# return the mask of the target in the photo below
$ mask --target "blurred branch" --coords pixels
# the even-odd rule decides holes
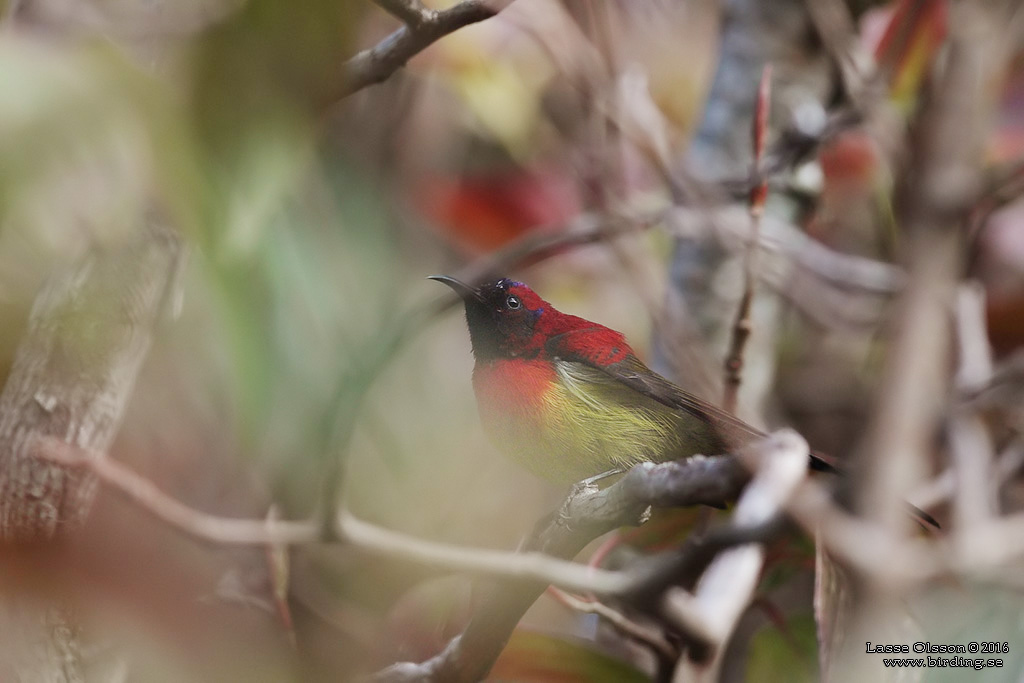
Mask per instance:
[[[814,537],[817,543],[832,556],[883,585],[897,585],[934,578],[951,569],[951,564],[933,543],[907,534],[897,534],[877,524],[852,515],[836,505],[830,493],[817,481],[807,479],[785,506],[786,511],[799,526]]]
[[[497,14],[514,0],[464,0],[446,10],[430,10],[416,0],[374,0],[383,8],[407,24],[391,34],[373,47],[356,54],[345,63],[343,84],[336,94],[337,99],[344,98],[359,90],[387,79],[410,59],[439,39],[465,26],[485,20]]]
[[[855,21],[846,2],[842,0],[813,0],[806,3],[807,10],[817,33],[823,45],[837,67],[843,87],[847,95],[857,108],[864,112],[870,104],[865,101],[865,92],[875,71],[874,59],[861,47],[857,33]]]
[[[422,664],[399,664],[381,673],[382,680],[403,680],[440,676],[446,680],[476,680],[489,669],[521,615],[549,583],[609,596],[631,597],[639,601],[678,580],[681,571],[700,566],[709,556],[728,546],[761,540],[777,530],[773,513],[765,503],[763,487],[781,486],[775,466],[764,465],[763,482],[748,495],[734,530],[614,573],[567,562],[593,539],[621,525],[642,523],[650,506],[717,505],[734,498],[749,477],[737,456],[696,457],[680,462],[639,464],[614,484],[602,490],[591,484],[576,486],[557,513],[538,526],[519,554],[463,548],[418,539],[371,525],[341,511],[336,517],[337,531],[327,539],[319,522],[226,519],[197,512],[162,493],[149,481],[104,456],[72,447],[52,438],[36,443],[36,456],[71,467],[88,467],[100,480],[158,518],[195,537],[218,543],[274,544],[319,542],[335,538],[363,551],[447,570],[481,573],[516,581],[489,592],[479,603],[471,624],[441,655]],[[793,432],[781,432],[749,446],[743,453],[754,462],[790,461],[784,454],[800,450],[800,471],[806,471],[806,446]]]
[[[493,254],[484,257],[467,265],[456,273],[459,278],[471,283],[478,283],[506,274],[511,269],[540,262],[558,254],[565,248],[605,242],[650,230],[664,221],[668,211],[663,209],[644,213],[624,214],[591,212],[578,215],[561,229],[532,231]],[[447,298],[451,306],[460,300],[456,295]]]
[[[917,488],[909,498],[910,503],[924,509],[931,509],[949,499],[955,494],[958,485],[956,473],[953,468],[948,468],[933,479]],[[1024,448],[1018,439],[1005,448],[993,464],[992,469],[993,480],[992,484],[996,491],[1017,473],[1024,464]]]
[[[748,601],[750,592],[736,588],[750,585],[759,571],[757,548],[739,548],[723,555],[721,551],[735,546],[763,542],[779,534],[782,508],[835,556],[887,586],[926,581],[953,572],[984,572],[1024,557],[1024,514],[978,526],[978,534],[965,552],[952,555],[946,545],[908,536],[897,536],[874,523],[851,516],[837,507],[820,483],[804,478],[806,447],[796,448],[792,431],[775,434],[750,450],[772,475],[761,475],[763,490],[752,495],[750,507],[729,526],[713,530],[704,538],[688,539],[680,549],[653,557],[623,572],[631,577],[613,595],[640,609],[657,609],[667,586],[691,581],[716,557],[725,564],[709,580],[705,574],[694,596],[674,588],[673,597],[663,608],[673,614],[675,622],[695,644],[716,645],[725,641],[737,610]],[[380,681],[474,681],[484,677],[522,615],[547,584],[504,584],[490,589],[477,603],[471,624],[438,655],[422,663],[400,663],[383,670],[374,679]],[[588,526],[572,519],[573,500],[580,494],[576,492],[568,498],[559,516],[538,527],[523,548],[556,556],[573,556],[591,540],[610,528]],[[651,500],[667,501],[684,491],[656,478],[648,481]],[[726,462],[721,459],[701,459],[677,465],[703,467],[713,462],[716,468]],[[686,484],[700,485],[703,477],[693,476]],[[753,550],[734,560],[730,554]],[[675,499],[679,505],[690,496]],[[803,453],[798,462],[793,453]]]
[[[746,253],[751,240],[758,242],[763,250],[772,253],[768,263],[759,268],[759,276],[814,320],[829,327],[855,327],[877,323],[886,297],[901,290],[906,278],[903,270],[890,264],[829,249],[774,212],[755,219],[731,202],[762,192],[774,176],[791,169],[828,140],[862,122],[863,116],[855,107],[845,106],[828,113],[817,101],[805,100],[793,111],[790,124],[783,128],[777,140],[764,152],[763,159],[740,178],[735,176],[705,180],[671,164],[657,138],[655,125],[635,125],[611,106],[602,108],[608,122],[642,154],[669,189],[676,204],[669,213],[670,231],[684,242],[700,242],[710,238],[731,253]],[[633,100],[650,96],[645,89],[633,93]],[[764,224],[766,235],[756,228]]]
[[[718,659],[739,618],[751,601],[764,563],[764,548],[757,544],[749,544],[729,550],[719,555],[705,571],[693,593],[677,587],[671,588],[666,592],[662,605],[663,614],[694,641],[689,657],[682,660],[676,672],[675,680],[693,680],[707,665],[708,657]],[[796,432],[784,431],[773,435],[769,451],[761,454],[756,466],[756,473],[737,503],[734,515],[735,524],[742,526],[765,524],[775,518],[806,475],[809,450],[806,442]]]
[[[974,209],[972,220],[972,232],[976,233],[983,228],[990,216],[1000,209],[1020,199],[1024,194],[1024,161],[1018,160],[990,170],[986,175],[985,186],[980,193],[980,198]],[[1019,15],[1024,16],[1024,11]]]
[[[291,522],[274,519],[234,519],[205,514],[187,506],[164,493],[152,482],[113,460],[102,452],[79,448],[54,438],[39,438],[34,445],[35,455],[39,460],[54,463],[62,466],[87,470],[96,476],[99,480],[160,520],[189,535],[212,543],[246,545],[279,545],[317,542],[320,538],[318,526],[311,522]]]
[[[789,223],[768,215],[762,218],[763,229],[757,237],[760,250],[758,276],[765,284],[781,293],[809,317],[824,324],[854,326],[877,323],[883,303],[902,290],[906,280],[905,272],[900,268],[884,262],[832,250]],[[465,281],[478,283],[505,274],[511,269],[550,258],[567,247],[606,242],[662,226],[674,237],[698,237],[710,234],[723,249],[739,253],[750,242],[753,225],[748,211],[740,206],[722,205],[699,208],[677,207],[637,214],[582,213],[561,230],[546,230],[530,233],[493,255],[485,257],[459,270],[456,275]],[[442,310],[457,304],[457,296],[446,297]],[[425,323],[440,311],[435,311],[419,322]]]
[[[989,519],[996,511],[996,485],[993,476],[994,448],[983,418],[974,411],[961,407],[949,419],[948,429],[950,452],[957,483],[954,501],[955,517],[959,533],[968,533],[975,523]],[[984,288],[978,283],[962,284],[958,292],[955,311],[959,356],[956,385],[960,392],[967,393],[985,385],[990,381],[993,369],[992,354],[987,335]]]
[[[185,505],[159,490],[153,483],[101,453],[73,447],[58,439],[44,438],[34,444],[35,457],[61,466],[87,469],[104,483],[159,519],[192,537],[212,543],[237,545],[300,544],[338,541],[371,553],[445,570],[481,573],[514,580],[538,581],[605,595],[613,595],[635,590],[638,578],[632,573],[602,570],[555,559],[542,552],[511,553],[461,547],[427,541],[372,525],[341,511],[334,515],[335,529],[326,533],[319,521],[289,521],[226,518],[203,513]],[[643,523],[648,506],[671,506],[721,503],[731,498],[745,479],[745,470],[730,456],[657,464],[645,463],[632,468],[620,481],[602,490],[593,485],[579,486],[569,495],[552,527],[570,534],[581,528],[597,530],[588,540],[622,525]]]
[[[704,571],[721,551],[736,546],[769,541],[778,537],[790,527],[784,514],[779,513],[761,522],[750,524],[739,524],[734,522],[725,526],[714,527],[703,534],[690,536],[676,549],[662,553],[645,562],[644,569],[645,578],[637,582],[635,587],[619,596],[641,609],[655,609],[663,588],[668,585],[678,585],[685,588],[693,587]]]
[[[889,352],[879,400],[864,451],[868,456],[868,478],[860,504],[869,516],[894,529],[903,522],[903,501],[924,470],[924,457],[935,430],[941,397],[945,395],[949,318],[955,285],[963,270],[964,226],[979,189],[988,96],[978,74],[983,72],[985,11],[979,6],[962,2],[953,5],[948,61],[920,117],[916,139],[912,141],[911,166],[916,171],[905,175],[909,182],[903,187],[900,220],[908,235],[910,283],[899,304],[903,315]]]
[[[758,275],[767,286],[779,292],[811,319],[832,327],[856,327],[876,324],[889,297],[901,291],[906,281],[905,272],[900,268],[884,262],[847,254],[830,249],[789,223],[770,215],[764,215],[759,239],[760,250]],[[738,252],[744,248],[753,229],[750,213],[741,206],[732,205],[702,209],[675,208],[669,215],[670,232],[678,238],[697,239],[710,233],[720,247],[731,252]]]
[[[592,598],[583,598],[552,586],[547,591],[558,602],[569,609],[584,614],[595,614],[603,619],[624,635],[650,647],[660,659],[674,662],[678,655],[677,649],[665,637],[664,633],[658,628],[639,623],[604,603]]]
[[[987,73],[1001,73],[1004,59],[994,58],[1006,3],[959,2],[950,3],[949,48],[919,109],[909,142],[909,163],[902,171],[897,195],[898,223],[905,232],[909,282],[900,300],[899,323],[889,347],[880,390],[869,433],[860,449],[865,461],[866,477],[857,503],[869,521],[861,538],[862,550],[885,551],[887,568],[856,567],[857,618],[844,643],[847,660],[828,674],[849,675],[863,659],[861,644],[867,638],[906,638],[898,599],[903,582],[894,580],[894,573],[904,573],[903,581],[923,581],[952,566],[961,571],[1001,554],[1005,561],[1007,546],[1021,547],[1009,533],[1013,520],[989,521],[985,511],[991,458],[985,427],[975,417],[961,413],[950,421],[950,448],[957,479],[954,496],[957,522],[953,549],[922,546],[918,540],[903,541],[902,503],[926,472],[949,392],[949,313],[953,308],[955,288],[964,271],[966,225],[978,202],[992,92],[984,86]],[[967,325],[961,324],[961,371],[977,366],[974,339],[980,334],[969,328],[985,326],[975,311]],[[983,473],[975,472],[975,456],[981,456]],[[847,538],[854,527],[844,523]],[[907,553],[907,545],[922,552]]]
[[[534,584],[491,586],[476,604],[473,617],[463,633],[451,641],[441,653],[422,663],[400,662],[380,672],[374,680],[388,682],[441,680],[466,683],[484,678],[522,615],[547,586]],[[747,480],[745,469],[735,458],[698,458],[679,463],[647,464],[633,468],[619,484],[623,483],[642,468],[654,474],[660,470],[665,476],[637,477],[634,484],[652,504],[680,505],[705,503],[733,498]],[[705,545],[697,544],[655,557],[628,570],[635,578],[632,585],[621,592],[620,596],[642,607],[649,603],[655,606],[664,588],[680,579],[680,572],[704,564],[709,556],[725,547],[748,542],[754,537],[762,541],[776,528],[753,521],[751,529],[732,528]],[[540,550],[550,555],[572,557],[594,538],[614,528],[603,524],[594,525],[572,522],[571,495],[558,517],[538,527],[524,545],[525,550]],[[757,461],[774,460],[780,448],[796,439],[802,440],[792,432],[784,431],[750,445],[744,453]],[[711,489],[701,489],[693,485],[712,483]],[[711,472],[726,467],[726,477]],[[802,466],[806,468],[806,449]]]
[[[991,202],[991,208],[995,209],[1006,205],[1020,198],[1024,193],[1024,161],[1018,160],[992,170],[986,183],[987,187],[983,194],[987,200]]]

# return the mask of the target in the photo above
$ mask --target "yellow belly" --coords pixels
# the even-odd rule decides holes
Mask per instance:
[[[522,362],[511,372],[489,369],[473,373],[482,422],[496,447],[508,457],[541,477],[562,482],[572,482],[618,467],[628,467],[643,461],[663,461],[711,451],[715,446],[713,436],[703,423],[689,415],[669,408],[631,389],[598,370],[581,364],[555,361],[553,373],[549,363],[539,363],[524,373]]]

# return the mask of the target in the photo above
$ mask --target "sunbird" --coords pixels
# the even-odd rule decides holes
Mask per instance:
[[[561,482],[574,482],[621,470],[643,462],[665,462],[702,454],[726,454],[766,434],[732,415],[687,392],[647,367],[637,356],[621,333],[586,319],[558,311],[525,284],[504,278],[474,288],[450,276],[428,276],[453,288],[463,299],[474,357],[473,386],[483,427],[499,450],[540,477]],[[812,450],[809,463],[811,469],[840,472],[833,458]],[[923,527],[940,528],[937,521],[927,513],[907,503],[908,512]]]
[[[685,391],[644,365],[621,333],[594,322],[558,311],[523,283],[504,278],[474,288],[450,276],[429,276],[455,290],[463,300],[475,362],[473,384],[483,428],[500,451],[538,476],[560,482],[573,482],[648,461],[663,462],[701,454],[728,453],[765,434],[730,414]],[[833,469],[826,456],[812,454],[812,465],[819,469]]]

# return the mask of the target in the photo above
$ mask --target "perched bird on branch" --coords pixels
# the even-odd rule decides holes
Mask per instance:
[[[501,452],[537,475],[554,481],[573,482],[648,461],[663,462],[701,454],[711,455],[731,452],[765,434],[734,416],[685,391],[644,365],[621,333],[594,322],[558,311],[526,285],[506,278],[474,287],[448,276],[430,276],[454,289],[464,302],[475,362],[473,384],[484,429]],[[809,465],[816,470],[836,471],[832,458],[812,451]],[[939,526],[930,516],[914,507],[913,516],[930,525]]]
[[[682,390],[644,365],[619,331],[557,310],[522,283],[503,278],[475,288],[448,276],[430,276],[454,289],[463,298],[475,361],[473,384],[484,428],[501,452],[543,478],[568,482],[646,461],[663,462],[695,455],[728,453],[764,434],[734,416]]]

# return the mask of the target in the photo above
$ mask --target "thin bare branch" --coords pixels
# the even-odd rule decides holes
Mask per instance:
[[[642,624],[631,619],[621,612],[604,603],[592,598],[583,598],[554,587],[550,587],[548,592],[560,603],[566,607],[580,613],[597,615],[613,626],[624,635],[648,646],[655,651],[658,656],[667,660],[674,661],[678,655],[678,651],[665,637],[661,630],[655,627]]]
[[[317,542],[320,538],[317,525],[311,522],[291,522],[272,519],[235,519],[206,514],[189,507],[164,493],[152,482],[111,459],[104,453],[76,447],[56,438],[38,438],[34,446],[36,457],[65,467],[85,469],[96,475],[101,482],[165,523],[195,538],[211,543],[241,545],[278,545]]]
[[[491,18],[507,6],[513,0],[465,0],[445,10],[435,11],[424,8],[414,0],[382,0],[377,3],[407,24],[391,34],[373,47],[356,54],[345,63],[343,82],[335,97],[340,99],[371,85],[382,82],[387,79],[410,59],[439,39],[465,26]]]
[[[766,179],[753,185],[749,198],[749,210],[752,228],[749,242],[744,255],[744,286],[733,327],[731,345],[725,363],[725,391],[722,407],[735,414],[742,375],[744,349],[752,330],[751,309],[757,275],[757,256],[759,252],[761,225],[768,188]],[[765,145],[771,88],[771,64],[766,64],[763,69],[755,109],[752,129],[753,147],[752,176],[759,176]]]
[[[196,511],[159,490],[152,482],[102,454],[75,448],[55,438],[37,440],[35,456],[66,467],[87,468],[101,481],[159,519],[197,539],[219,544],[242,545],[282,545],[340,541],[374,554],[445,570],[485,574],[512,580],[542,582],[602,595],[615,595],[635,590],[640,574],[602,570],[556,559],[542,552],[513,553],[463,547],[428,541],[369,524],[343,511],[334,516],[337,529],[325,533],[319,521],[289,521],[224,518]],[[578,487],[570,494],[553,526],[571,534],[582,528],[592,531],[589,540],[621,525],[642,523],[647,506],[718,504],[730,498],[746,476],[734,458],[724,456],[717,458],[694,458],[687,462],[638,465],[612,486],[599,491],[594,485]]]

